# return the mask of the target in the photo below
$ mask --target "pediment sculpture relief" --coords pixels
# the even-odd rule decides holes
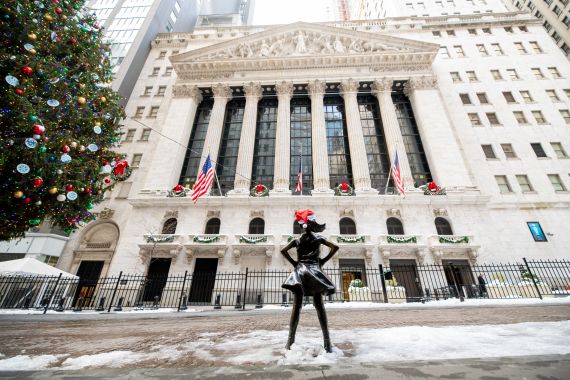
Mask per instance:
[[[375,40],[334,35],[312,31],[299,31],[272,37],[257,41],[240,43],[236,46],[226,50],[213,52],[204,57],[210,59],[251,58],[267,58],[311,55],[320,54],[318,55],[350,54],[380,52],[403,52],[410,51],[410,48],[399,46],[394,46]]]

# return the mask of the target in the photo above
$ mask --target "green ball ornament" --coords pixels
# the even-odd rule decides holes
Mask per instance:
[[[31,115],[29,119],[34,122],[37,121],[38,117],[34,115]]]
[[[72,232],[72,230],[70,229],[65,229],[63,230],[66,235],[70,235]]]
[[[90,210],[91,209],[93,208],[93,204],[90,202],[89,201],[86,205],[86,208]]]
[[[40,219],[30,219],[28,222],[30,225],[35,226],[39,225],[41,223]]]
[[[47,150],[46,146],[40,146],[38,150],[40,151],[38,152],[45,153]]]

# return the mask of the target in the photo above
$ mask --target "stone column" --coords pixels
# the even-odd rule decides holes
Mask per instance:
[[[413,187],[414,183],[410,166],[396,111],[391,94],[393,81],[390,79],[375,80],[372,86],[372,92],[378,99],[385,138],[391,166],[394,162],[396,149],[398,150],[399,165],[404,183],[406,187]]]
[[[368,194],[378,194],[378,191],[371,188],[371,183],[367,155],[363,134],[357,99],[357,95],[359,83],[351,79],[341,82],[340,90],[345,103],[345,115],[347,126],[350,153],[355,190],[355,195]]]
[[[435,76],[424,77],[412,77],[405,86],[405,91],[410,99],[411,103],[433,179],[438,185],[446,187],[455,186],[459,187],[472,186],[472,182],[453,127],[448,117],[447,112],[437,87],[437,80]]]
[[[255,144],[256,128],[258,103],[262,95],[262,86],[251,81],[244,89],[246,96],[246,101],[240,138],[240,143],[236,168],[236,173],[233,190],[228,192],[228,196],[233,195],[237,195],[248,196],[251,185],[250,180],[252,172],[253,157]]]
[[[327,146],[327,140],[325,124],[324,105],[323,99],[327,83],[317,80],[308,83],[307,89],[311,99],[311,109],[312,135],[311,137],[312,143],[313,189],[311,193],[313,195],[330,194],[334,192],[330,188],[329,166]]]
[[[281,82],[276,85],[276,89],[278,98],[278,108],[276,132],[275,151],[274,182],[272,194],[291,194],[289,187],[290,171],[290,103],[293,92],[293,84],[290,82]]]
[[[214,96],[214,103],[209,122],[199,167],[197,174],[196,172],[197,177],[204,164],[204,163],[209,152],[213,166],[215,161],[217,161],[217,157],[222,134],[226,106],[232,95],[230,87],[218,84],[212,88]]]
[[[173,97],[161,130],[161,134],[169,137],[167,138],[152,132],[151,133],[158,141],[154,150],[154,156],[148,161],[150,165],[148,169],[146,180],[143,188],[153,190],[169,190],[178,183],[183,163],[197,108],[202,99],[200,91],[197,86],[185,85],[178,85],[173,87]]]

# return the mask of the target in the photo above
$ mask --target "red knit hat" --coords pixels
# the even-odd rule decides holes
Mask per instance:
[[[296,220],[300,225],[301,223],[305,229],[308,222],[309,221],[314,221],[315,219],[314,213],[311,209],[308,209],[304,210],[299,210],[295,212],[295,216]]]

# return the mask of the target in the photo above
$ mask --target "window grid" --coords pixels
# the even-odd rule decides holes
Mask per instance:
[[[520,91],[520,94],[523,99],[525,103],[533,103],[534,101],[534,100],[531,95],[529,91],[523,90],[524,91]]]
[[[303,179],[303,193],[313,188],[312,159],[312,134],[311,127],[312,123],[311,114],[311,100],[307,97],[302,97],[298,98],[294,97],[291,101],[291,128],[290,163],[290,185],[291,189],[295,188],[298,180],[299,160],[302,159]]]
[[[513,111],[513,114],[518,124],[528,124],[528,122],[525,116],[523,111]]]
[[[159,86],[157,91],[156,96],[164,96],[167,86]]]
[[[151,130],[150,128],[144,128],[141,134],[140,141],[148,141],[150,136]]]
[[[476,93],[478,99],[480,104],[489,104],[489,102],[486,93]]]
[[[454,83],[458,83],[462,82],[461,76],[460,76],[459,72],[451,72],[450,75],[453,82]]]
[[[468,116],[470,120],[472,126],[481,126],[482,124],[480,119],[477,113],[468,113]]]
[[[213,105],[212,99],[207,99],[200,103],[196,112],[194,123],[186,152],[179,182],[185,187],[191,187],[198,176],[199,166],[201,160],[204,143]]]
[[[535,110],[530,112],[532,113],[532,114],[538,124],[546,124],[547,122],[541,110]]]
[[[527,175],[517,175],[515,176],[520,187],[522,192],[533,192],[534,190],[529,180]]]
[[[128,129],[123,142],[132,142],[136,131],[136,129]]]
[[[520,78],[516,70],[517,69],[507,69],[506,71],[509,76],[510,79],[513,80],[519,80]]]
[[[156,118],[158,113],[159,107],[160,106],[151,106],[148,117],[151,118]]]
[[[138,168],[142,159],[142,154],[134,154],[131,163],[131,167],[136,168]]]
[[[472,104],[471,100],[469,96],[469,94],[465,93],[461,93],[463,94],[459,94],[461,100],[463,105],[470,105]]]
[[[553,103],[554,102],[559,102],[560,100],[560,99],[555,90],[553,89],[549,90],[545,90],[547,95]]]
[[[499,80],[503,80],[502,76],[499,70],[493,69],[495,70],[490,70],[492,76],[494,80],[498,81]]]
[[[551,142],[551,145],[554,151],[557,158],[561,159],[568,158],[568,156],[565,151],[560,142]]]
[[[352,172],[346,122],[344,111],[344,103],[342,97],[338,96],[325,96],[324,101],[325,126],[327,137],[327,147],[329,166],[329,171],[330,187],[333,188],[342,182],[347,182],[353,186],[352,176]]]
[[[144,106],[138,106],[136,109],[136,111],[133,117],[135,118],[139,118],[143,116],[145,108]]]
[[[512,158],[517,158],[516,154],[513,149],[512,144],[500,144],[503,151],[507,159]]]
[[[570,124],[570,111],[568,110],[559,110],[560,113],[566,124]]]
[[[278,105],[276,99],[264,98],[258,104],[257,122],[253,160],[252,175],[251,173],[252,186],[259,184],[263,184],[269,188],[273,188],[275,153],[276,128],[277,120],[277,109]]]
[[[496,175],[495,178],[498,186],[501,193],[511,193],[512,191],[511,187],[506,176],[504,175]]]
[[[532,143],[530,144],[538,159],[539,158],[547,158],[547,156],[543,148],[542,147],[541,143]]]
[[[466,75],[467,75],[469,81],[471,82],[475,82],[479,81],[475,71],[466,71]]]
[[[557,192],[562,192],[566,191],[566,189],[561,180],[560,176],[557,174],[548,174],[548,177],[556,193]]]
[[[492,125],[500,125],[500,123],[496,114],[497,113],[491,112],[487,113],[486,112],[486,116],[491,126]]]
[[[486,158],[489,159],[497,159],[496,155],[493,148],[491,144],[483,144],[485,145],[481,145],[483,151]]]

